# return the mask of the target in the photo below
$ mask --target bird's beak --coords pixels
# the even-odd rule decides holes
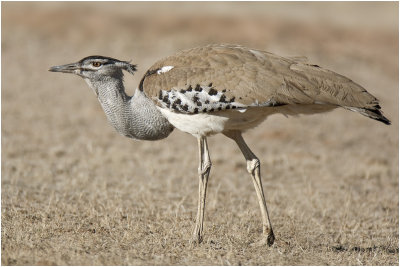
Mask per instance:
[[[71,63],[73,64],[69,64],[63,65],[50,67],[49,70],[49,71],[54,72],[73,73],[76,74],[80,71],[80,67],[78,63]]]

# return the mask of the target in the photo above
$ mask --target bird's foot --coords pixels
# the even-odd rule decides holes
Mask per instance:
[[[251,244],[250,246],[254,247],[258,247],[265,246],[265,245],[272,246],[275,240],[275,238],[274,234],[272,230],[270,230],[267,235],[264,234],[262,239],[259,241]]]
[[[199,245],[203,240],[202,236],[195,234],[194,234],[190,240],[191,241],[189,241],[191,245],[196,246],[194,245]]]

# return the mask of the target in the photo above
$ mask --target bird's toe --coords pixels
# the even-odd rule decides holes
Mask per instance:
[[[250,246],[254,247],[269,246],[269,247],[273,245],[275,240],[275,238],[274,234],[272,230],[271,229],[268,233],[268,235],[263,236],[262,239],[257,242],[250,244]]]

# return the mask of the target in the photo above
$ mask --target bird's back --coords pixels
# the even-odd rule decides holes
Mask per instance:
[[[343,107],[388,124],[389,122],[381,113],[377,99],[362,87],[351,80],[343,76],[315,65],[311,65],[294,58],[285,58],[266,52],[233,45],[211,45],[183,51],[154,63],[142,79],[139,88],[159,106],[172,112],[187,114],[207,113],[225,110],[246,109],[254,107],[267,107],[273,109],[278,106],[289,105],[295,106],[302,105],[324,105],[334,107]]]

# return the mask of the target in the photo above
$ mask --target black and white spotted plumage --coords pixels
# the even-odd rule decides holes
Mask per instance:
[[[230,109],[242,109],[247,107],[240,103],[235,101],[235,97],[228,98],[225,94],[226,90],[218,91],[212,87],[212,82],[207,86],[203,86],[198,84],[194,86],[190,85],[187,88],[178,90],[173,89],[171,90],[159,90],[158,102],[161,107],[183,113],[190,113],[194,114],[208,112],[218,111]]]

